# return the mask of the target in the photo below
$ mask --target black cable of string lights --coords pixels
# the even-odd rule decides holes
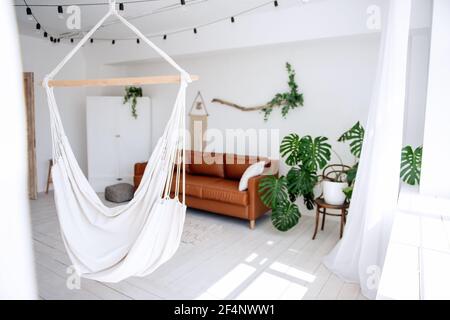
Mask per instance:
[[[106,1],[102,2],[80,3],[75,3],[53,4],[14,4],[15,7],[56,7],[81,6],[79,7],[86,6],[108,6],[110,2]],[[118,1],[117,4],[121,3],[125,5],[128,4],[136,4],[148,2],[160,2],[165,0],[129,0],[127,1]],[[186,1],[180,1],[183,5]]]
[[[198,29],[206,27],[224,21],[229,20],[233,23],[235,23],[237,17],[248,13],[269,5],[273,5],[274,7],[278,7],[278,1],[270,0],[259,5],[239,12],[233,15],[211,21],[207,23],[201,24],[195,27],[191,27],[156,35],[149,36],[149,38],[154,38],[161,37],[165,40],[167,40],[168,35],[172,35],[192,31],[196,34],[198,33]],[[27,15],[31,15],[36,22],[36,28],[44,30],[44,37],[47,37],[48,33],[41,25],[32,12],[30,7],[35,6],[58,7],[58,12],[60,12],[60,7],[63,5],[52,4],[28,5],[26,0],[24,0],[24,5],[14,5],[17,6],[26,6]],[[139,39],[133,38],[95,38],[95,40],[104,41],[110,41],[114,44],[118,41],[127,41],[131,40],[136,41],[138,45],[140,43]],[[163,1],[161,0],[130,0],[130,1],[119,2],[119,9],[124,11],[124,4],[133,3],[150,2]],[[80,37],[56,37],[50,36],[50,40],[55,43],[59,43],[61,39],[69,39],[72,44],[75,39],[80,39]],[[99,2],[98,3],[82,4],[66,4],[63,6],[78,5],[109,5],[109,3]],[[182,6],[186,5],[187,0],[180,0],[180,5]],[[94,37],[89,40],[92,44],[94,41]]]

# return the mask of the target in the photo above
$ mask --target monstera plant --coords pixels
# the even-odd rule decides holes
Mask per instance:
[[[365,131],[359,121],[358,122],[340,136],[338,140],[340,142],[349,142],[350,147],[350,151],[357,160],[355,164],[346,172],[348,187],[343,190],[347,198],[350,199],[352,195],[358,166],[362,148],[364,137]]]
[[[282,141],[280,148],[281,157],[285,158],[285,163],[291,167],[286,176],[277,177],[271,176],[262,179],[259,185],[259,191],[262,202],[272,209],[272,222],[275,228],[281,231],[287,231],[297,224],[301,216],[300,210],[295,202],[297,198],[301,196],[307,208],[311,210],[314,206],[314,194],[313,190],[319,179],[317,172],[326,166],[331,157],[331,145],[327,143],[327,138],[321,136],[314,138],[309,135],[302,137],[296,134],[292,134],[285,137]]]
[[[356,164],[347,171],[347,180],[349,187],[343,190],[349,200],[351,198],[353,190],[363,143],[365,131],[361,124],[358,121],[354,126],[344,133],[338,140],[340,142],[349,142],[350,148],[350,152],[354,155],[357,160]],[[402,149],[401,168],[400,176],[403,181],[411,185],[415,185],[420,183],[421,166],[422,156],[422,146],[418,147],[414,150],[409,144]]]

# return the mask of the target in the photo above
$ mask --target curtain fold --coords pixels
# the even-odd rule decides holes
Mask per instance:
[[[383,265],[398,197],[405,99],[411,6],[411,0],[391,0],[389,4],[389,11],[382,35],[380,54],[377,75],[366,125],[366,131],[353,195],[349,211],[348,220],[343,238],[323,261],[328,268],[346,281],[360,283],[362,294],[371,299],[376,298],[377,288]]]

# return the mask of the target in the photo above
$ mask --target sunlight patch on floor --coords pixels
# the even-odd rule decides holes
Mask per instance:
[[[275,262],[271,264],[269,268],[276,271],[280,272],[300,280],[312,283],[316,278],[315,276],[309,273],[300,270],[285,264],[279,262]]]
[[[269,299],[278,299],[288,287],[291,282],[285,279],[278,276],[273,275],[267,272],[263,272],[246,288],[242,290],[240,294],[237,297],[237,299],[246,299],[250,300]]]
[[[237,288],[257,270],[255,268],[244,264],[239,264],[224,276],[218,281],[206,290],[206,292],[202,294],[202,296],[205,294],[211,295],[217,298],[222,299],[226,298],[230,294]]]

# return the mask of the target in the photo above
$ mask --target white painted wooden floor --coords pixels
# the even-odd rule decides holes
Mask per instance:
[[[278,232],[272,227],[269,215],[257,221],[256,230],[250,230],[246,222],[209,213],[189,209],[186,221],[192,225],[202,225],[206,234],[198,242],[183,241],[178,251],[172,259],[152,274],[144,278],[134,277],[116,284],[103,283],[81,278],[81,288],[69,290],[66,284],[68,276],[67,270],[71,263],[66,254],[61,238],[52,194],[40,194],[39,199],[31,202],[31,209],[36,266],[40,299],[47,299],[364,299],[357,285],[345,283],[326,269],[321,263],[322,257],[330,251],[338,240],[338,224],[328,220],[324,231],[319,231],[315,241],[311,240],[314,224],[313,218],[304,216],[296,227],[286,233]]]

